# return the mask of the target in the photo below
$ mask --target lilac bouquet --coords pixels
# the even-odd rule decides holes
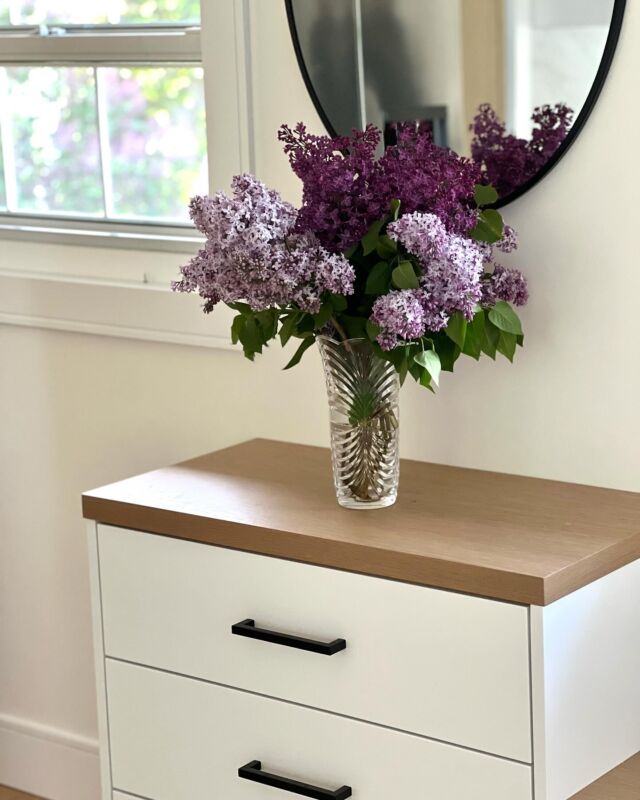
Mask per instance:
[[[574,111],[565,104],[546,105],[535,108],[531,117],[533,124],[531,139],[519,138],[508,132],[504,123],[489,103],[481,104],[470,127],[473,137],[471,148],[472,160],[482,168],[483,181],[495,187],[502,198],[519,188],[545,166],[566,138],[573,122]]]
[[[441,370],[451,371],[461,353],[478,360],[483,353],[494,359],[499,352],[512,361],[517,346],[523,343],[522,327],[513,307],[527,303],[527,282],[519,271],[502,266],[498,258],[516,247],[516,234],[491,206],[498,198],[496,190],[484,184],[479,165],[433,143],[428,132],[400,129],[397,144],[376,156],[382,133],[372,126],[346,137],[313,136],[300,123],[294,128],[282,126],[279,133],[292,168],[303,184],[303,203],[298,210],[250,174],[235,177],[231,193],[192,198],[190,209],[195,226],[207,237],[202,250],[181,270],[182,278],[172,286],[177,291],[200,293],[207,313],[222,301],[236,312],[231,331],[233,343],[240,343],[249,360],[278,336],[283,347],[293,338],[299,344],[287,367],[295,366],[320,335],[343,341],[367,339],[377,358],[392,363],[403,381],[408,374],[429,390],[438,382]]]

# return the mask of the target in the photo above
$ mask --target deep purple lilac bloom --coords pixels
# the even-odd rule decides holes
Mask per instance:
[[[493,306],[497,301],[501,300],[511,303],[516,306],[522,306],[526,304],[529,298],[527,280],[519,270],[496,265],[492,274],[488,275],[483,282],[481,303],[485,306]]]
[[[420,290],[396,290],[379,297],[374,303],[370,320],[382,330],[376,339],[384,350],[392,350],[402,341],[415,339],[424,335],[426,328],[426,317],[424,307],[424,293]]]
[[[303,204],[298,216],[297,227],[299,231],[313,231],[324,246],[333,251],[345,251],[363,236],[372,223],[382,218],[388,211],[392,200],[399,199],[403,213],[419,212],[437,214],[450,232],[465,233],[475,225],[478,215],[473,200],[474,185],[481,180],[480,168],[470,161],[434,144],[428,131],[399,130],[397,144],[388,148],[380,158],[376,160],[376,153],[381,137],[380,131],[370,124],[364,131],[354,131],[350,137],[313,136],[301,122],[293,129],[283,124],[278,134],[293,169],[303,183]]]
[[[220,192],[212,197],[197,197],[192,200],[190,210],[195,226],[208,237],[205,245],[189,263],[181,268],[182,279],[172,285],[174,290],[186,292],[198,291],[205,301],[204,309],[208,312],[220,301],[228,303],[244,301],[255,311],[292,303],[307,312],[318,313],[324,292],[346,295],[353,293],[355,274],[353,268],[341,254],[327,252],[312,233],[299,233],[295,231],[297,211],[276,193],[249,174],[235,177],[232,183],[233,197]]]
[[[481,104],[470,128],[474,135],[471,147],[472,160],[483,169],[483,181],[494,186],[501,197],[506,196],[522,185],[543,167],[565,139],[573,120],[574,111],[560,102],[554,106],[544,105],[535,109],[532,118],[535,126],[530,140],[519,138],[507,132],[505,123],[501,120],[489,103]]]

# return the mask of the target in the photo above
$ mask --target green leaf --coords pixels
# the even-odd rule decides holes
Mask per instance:
[[[447,336],[462,350],[464,345],[467,327],[467,321],[464,317],[461,312],[457,312],[452,315],[447,326],[446,331]]]
[[[477,241],[489,243],[494,243],[500,240],[503,236],[504,226],[503,220],[499,212],[494,209],[485,209],[480,212],[478,222],[474,228],[469,232],[469,236]]]
[[[354,256],[360,244],[360,242],[356,242],[356,243],[347,249],[344,253],[345,258],[349,259]]]
[[[524,334],[520,334],[516,336],[517,341],[517,345],[521,347],[523,347],[524,343]]]
[[[314,315],[315,329],[321,329],[326,325],[333,315],[334,310],[331,302],[328,301],[323,303],[318,313]]]
[[[419,282],[412,265],[410,261],[405,261],[400,262],[396,268],[392,271],[392,281],[395,287],[399,289],[415,289],[419,287]]]
[[[263,344],[266,344],[267,341],[275,337],[277,332],[278,318],[278,314],[277,310],[272,308],[257,312],[255,315],[256,320],[261,330]]]
[[[285,371],[297,365],[301,360],[304,354],[308,348],[312,346],[315,342],[315,338],[310,336],[304,339],[303,340],[294,355],[284,368]]]
[[[401,205],[401,201],[398,199],[393,199],[390,204],[390,211],[392,220],[395,221],[398,219]]]
[[[366,318],[347,315],[342,315],[340,321],[349,338],[366,338]]]
[[[489,319],[496,327],[505,332],[514,334],[518,336],[523,334],[521,323],[519,318],[514,310],[507,302],[500,300],[489,310]]]
[[[232,303],[227,303],[228,307],[238,312],[246,315],[252,313],[251,307],[247,303],[237,302]]]
[[[309,335],[315,330],[315,320],[312,314],[301,312],[301,316],[298,322],[295,335],[301,338]]]
[[[464,345],[461,352],[479,361],[485,336],[485,317],[482,310],[474,315],[472,322],[468,323]]]
[[[233,320],[231,328],[231,338],[233,345],[237,344],[240,339],[241,334],[244,328],[245,323],[246,319],[242,314],[238,314]]]
[[[392,363],[399,375],[401,384],[403,384],[406,378],[409,368],[409,364],[410,346],[402,345],[390,351],[385,351],[384,357],[390,362]]]
[[[348,304],[347,299],[343,295],[335,294],[330,294],[329,300],[335,312],[340,313],[346,310]]]
[[[379,326],[367,319],[365,328],[368,337],[371,341],[375,341],[381,330]]]
[[[487,311],[485,314],[485,320],[484,337],[482,347],[483,352],[495,361],[497,349],[500,336],[500,330],[489,320]]]
[[[361,242],[364,256],[368,255],[375,250],[378,243],[379,234],[385,220],[378,220],[371,225],[366,234],[362,237]]]
[[[414,356],[414,361],[427,370],[433,381],[438,386],[441,369],[441,362],[437,353],[433,350],[425,350],[418,353]]]
[[[435,348],[440,358],[442,371],[454,372],[454,365],[461,353],[461,348],[456,344],[445,334],[438,334],[435,340]]]
[[[382,258],[389,259],[396,255],[397,251],[397,243],[386,235],[383,235],[378,238],[376,249],[377,254]]]
[[[239,334],[240,343],[242,343],[245,356],[253,361],[254,354],[262,352],[263,339],[263,335],[254,316],[249,316],[245,318],[245,324]]]
[[[294,312],[283,318],[282,324],[280,330],[280,341],[282,346],[285,346],[291,337],[295,332],[296,326],[300,315],[298,312]]]
[[[474,199],[478,207],[489,205],[497,201],[499,196],[497,190],[491,185],[476,184],[474,188]]]
[[[378,295],[385,294],[389,288],[391,280],[391,273],[392,269],[390,264],[385,261],[379,261],[372,268],[367,278],[365,288],[365,294],[372,295]]]
[[[420,385],[429,390],[433,393],[436,393],[431,383],[431,376],[427,369],[422,369],[422,373],[419,380]]]
[[[500,331],[500,335],[498,341],[497,350],[507,358],[511,363],[513,360],[517,343],[517,338],[515,334],[509,333],[504,331]]]

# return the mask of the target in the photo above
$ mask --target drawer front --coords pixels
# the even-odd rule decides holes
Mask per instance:
[[[531,761],[528,638],[528,613],[524,607],[169,538],[100,526],[99,543],[106,655],[285,699],[526,762]],[[324,642],[345,639],[346,648],[330,656],[232,634],[232,625],[251,618],[261,628]]]
[[[525,765],[273,699],[107,659],[107,682],[113,782],[115,789],[157,800],[284,800],[296,796],[282,789],[270,788],[238,776],[238,769],[259,760],[262,771],[330,791],[351,786],[353,799],[382,800],[531,800],[531,768]]]

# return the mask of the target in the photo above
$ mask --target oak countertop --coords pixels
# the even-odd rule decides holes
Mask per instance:
[[[362,573],[525,604],[545,605],[640,557],[640,494],[411,461],[402,461],[399,499],[394,507],[373,511],[349,511],[336,505],[328,449],[258,439],[112,484],[83,494],[83,516],[98,522]]]

